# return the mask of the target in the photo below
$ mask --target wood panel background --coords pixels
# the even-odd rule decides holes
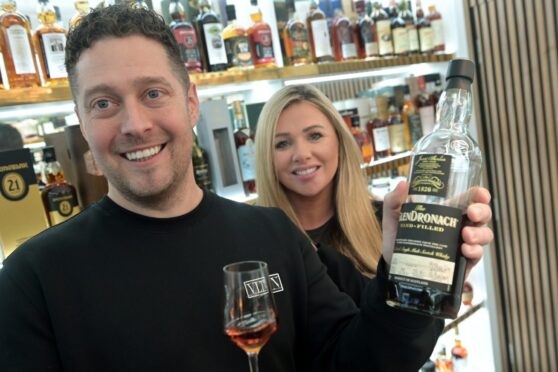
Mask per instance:
[[[503,371],[533,372],[558,371],[558,214],[558,11],[558,3],[554,0],[465,0],[466,11],[470,28],[477,69],[476,89],[477,107],[487,168],[486,176],[493,198],[495,245],[495,264],[499,293],[494,294],[501,315]]]

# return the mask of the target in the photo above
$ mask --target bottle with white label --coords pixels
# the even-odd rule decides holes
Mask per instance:
[[[379,54],[381,57],[385,56],[389,56],[393,54],[392,32],[391,27],[391,22],[389,17],[382,7],[380,2],[374,3],[374,8],[371,14],[371,18],[373,19],[376,26],[377,38],[378,38]]]
[[[16,10],[16,5],[14,0],[0,0],[0,8],[4,11],[0,16],[0,50],[2,51],[4,63],[6,69],[9,85],[11,89],[17,88],[34,87],[40,86],[40,78],[36,62],[34,49],[31,41],[30,26],[26,18]]]
[[[332,27],[331,27],[334,56],[336,61],[343,61],[356,59],[358,58],[357,49],[357,39],[354,31],[353,22],[346,16],[343,13],[339,8],[335,12],[336,16],[332,21]]]
[[[331,39],[328,25],[325,13],[320,10],[315,2],[312,2],[307,19],[307,26],[312,53],[314,63],[334,62],[334,58],[331,43]]]
[[[435,6],[431,5],[428,9],[429,9],[428,19],[429,19],[432,28],[433,36],[433,40],[434,50],[437,52],[445,52],[445,41],[443,27],[443,22],[441,14],[437,11]]]
[[[409,194],[402,208],[389,270],[387,303],[395,307],[440,318],[455,318],[460,308],[466,265],[466,260],[461,253],[461,228],[467,224],[466,210],[470,203],[471,190],[480,184],[482,161],[480,148],[467,132],[472,110],[471,86],[475,68],[473,62],[461,58],[450,62],[447,74],[447,85],[439,101],[434,131],[420,139],[413,149],[409,179]]]
[[[195,22],[196,29],[201,43],[200,52],[201,50],[203,68],[206,72],[225,71],[228,65],[224,40],[222,35],[223,31],[223,27],[217,15],[212,10],[209,5],[207,0],[201,0],[199,3],[199,14]]]
[[[248,195],[256,192],[255,173],[255,151],[254,134],[251,130],[246,119],[245,110],[243,101],[232,101],[233,120],[235,145],[236,147],[244,190],[247,196]]]
[[[38,18],[41,24],[36,30],[33,37],[33,42],[39,56],[40,66],[42,73],[44,86],[55,86],[68,85],[65,64],[66,30],[56,23],[56,12],[49,0],[39,0],[38,14]]]

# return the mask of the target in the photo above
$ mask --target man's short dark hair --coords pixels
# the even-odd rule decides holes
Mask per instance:
[[[141,8],[133,8],[128,5],[115,5],[104,8],[94,9],[79,22],[75,27],[71,28],[68,34],[65,53],[65,63],[72,91],[75,97],[77,92],[76,65],[82,53],[89,48],[96,42],[103,39],[113,37],[124,37],[136,35],[143,36],[158,42],[165,48],[171,66],[181,81],[186,92],[189,86],[189,76],[182,60],[176,40],[161,16],[152,11]],[[147,54],[144,58],[150,58]]]
[[[12,126],[4,123],[0,123],[0,151],[4,151],[11,150],[20,149],[24,147],[24,142],[22,136],[18,130]]]

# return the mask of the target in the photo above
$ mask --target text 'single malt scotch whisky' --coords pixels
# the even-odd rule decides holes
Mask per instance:
[[[390,270],[387,303],[392,306],[441,318],[456,318],[460,306],[467,260],[461,255],[461,229],[466,223],[466,210],[470,202],[471,189],[479,185],[482,162],[480,148],[467,132],[472,109],[471,85],[474,73],[474,64],[468,60],[458,59],[450,63],[446,79],[447,84],[438,104],[437,121],[434,131],[420,139],[413,149],[409,184],[409,195],[402,207]]]
[[[30,29],[30,25],[26,17],[17,11],[15,0],[0,0],[0,49],[2,51],[10,88],[39,87],[41,83],[36,63],[34,51],[31,39]]]
[[[44,82],[44,87],[68,85],[65,63],[66,30],[57,24],[56,13],[54,7],[49,0],[39,0],[38,17],[41,24],[36,30],[33,37],[34,46],[39,56],[39,60]]]

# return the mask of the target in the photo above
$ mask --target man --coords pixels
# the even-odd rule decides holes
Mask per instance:
[[[0,122],[0,151],[5,151],[19,149],[23,148],[24,146],[23,138],[18,130],[12,126],[8,124]]]
[[[0,276],[0,371],[247,371],[246,355],[223,334],[223,266],[240,260],[266,260],[271,274],[278,274],[283,289],[275,294],[280,322],[277,331],[260,353],[261,371],[416,371],[431,352],[439,331],[433,319],[396,310],[385,305],[385,262],[380,265],[378,278],[367,288],[360,312],[352,301],[333,285],[307,239],[278,210],[252,207],[228,201],[199,189],[195,183],[190,158],[192,129],[198,119],[198,101],[194,85],[190,84],[173,37],[160,18],[145,10],[116,6],[90,12],[68,36],[66,63],[82,132],[109,184],[108,195],[76,217],[41,234],[22,245],[6,261]],[[491,241],[491,231],[483,226],[464,230],[464,254],[473,262],[483,256],[480,245]],[[385,257],[390,257],[396,215],[405,192],[402,187],[386,201]],[[481,189],[469,217],[482,225],[490,219],[489,194]]]

